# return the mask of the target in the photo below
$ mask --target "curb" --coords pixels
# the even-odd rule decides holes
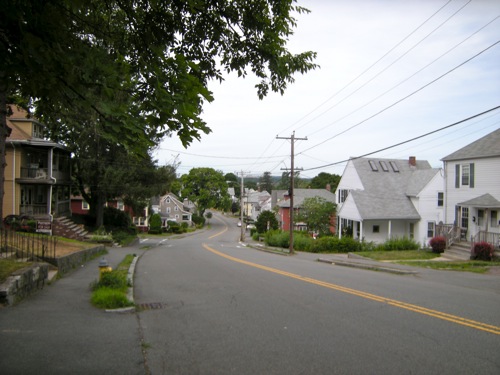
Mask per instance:
[[[126,313],[135,312],[136,310],[134,299],[133,290],[133,283],[136,264],[140,256],[134,254],[134,258],[129,268],[127,276],[127,280],[130,286],[129,287],[127,293],[127,299],[135,305],[133,306],[116,309],[106,309],[105,312],[110,313]]]
[[[328,263],[334,265],[363,269],[376,271],[380,271],[390,273],[402,275],[412,275],[419,273],[416,271],[399,269],[397,268],[393,268],[371,264],[366,264],[355,262],[342,261],[323,259],[325,258],[318,258],[318,262]]]

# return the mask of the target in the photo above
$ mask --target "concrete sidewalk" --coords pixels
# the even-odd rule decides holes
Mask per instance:
[[[92,306],[90,302],[91,293],[90,284],[99,278],[99,257],[81,266],[23,301],[12,307],[0,308],[0,367],[3,374],[38,374],[42,373],[59,374],[94,374],[101,373],[144,374],[144,359],[142,353],[140,332],[136,314],[132,313],[120,314],[111,314]],[[109,248],[105,257],[114,269],[128,253],[137,249],[129,248]]]

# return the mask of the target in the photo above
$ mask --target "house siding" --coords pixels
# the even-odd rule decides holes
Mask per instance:
[[[455,220],[455,208],[459,203],[482,195],[488,193],[500,201],[500,157],[469,159],[460,160],[446,161],[444,165],[446,177],[445,202],[446,209],[444,221],[449,224],[453,224]],[[455,187],[456,175],[456,164],[470,164],[474,163],[474,187],[467,186]]]
[[[434,177],[418,195],[418,199],[412,198],[412,202],[422,218],[417,222],[415,222],[414,233],[414,239],[424,244],[428,244],[431,237],[428,236],[428,222],[433,222],[437,224],[444,221],[444,201],[442,206],[438,206],[438,192],[444,192],[444,181],[442,175],[443,171],[442,171],[434,176]],[[407,232],[409,235],[409,226]]]

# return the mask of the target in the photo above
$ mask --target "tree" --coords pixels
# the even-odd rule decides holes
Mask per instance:
[[[271,172],[264,172],[263,176],[259,180],[261,191],[266,191],[270,193],[272,192],[273,186],[272,180],[271,177]]]
[[[321,197],[313,197],[311,198],[305,198],[297,214],[296,221],[301,221],[306,223],[309,231],[317,232],[321,235],[331,234],[330,229],[332,216],[335,214],[336,208],[336,204],[328,201]]]
[[[265,210],[267,211],[265,211],[261,212],[258,216],[255,224],[257,229],[258,233],[264,233],[270,230],[278,229],[279,228],[279,224],[276,218],[276,216],[274,212]]]
[[[224,177],[226,182],[228,183],[228,187],[233,188],[234,188],[235,194],[235,196],[239,199],[241,195],[241,189],[239,181],[237,176],[233,173],[227,173]]]
[[[287,50],[286,43],[296,24],[294,13],[308,12],[305,8],[295,5],[295,0],[259,1],[234,0],[230,2],[202,1],[135,1],[131,0],[109,1],[92,0],[75,2],[70,0],[32,1],[3,1],[0,16],[0,148],[0,175],[3,179],[5,166],[6,104],[14,96],[25,99],[24,104],[35,105],[40,116],[53,109],[64,108],[93,113],[102,123],[102,137],[112,143],[118,144],[135,153],[140,153],[166,135],[176,134],[185,147],[211,131],[201,117],[203,102],[214,100],[206,85],[212,80],[223,81],[223,72],[237,72],[238,76],[243,77],[251,70],[261,81],[256,85],[258,97],[262,99],[271,90],[283,94],[296,72],[305,73],[317,67],[313,62],[316,55],[312,52],[293,54]],[[0,184],[0,199],[3,199],[3,184]]]
[[[228,187],[223,174],[221,171],[217,171],[211,168],[192,168],[188,174],[181,177],[183,187],[181,196],[187,198],[196,204],[199,216],[203,217],[205,210],[209,208],[213,208],[230,209],[227,206],[228,201],[230,205],[230,198],[227,191]]]
[[[328,185],[330,185],[330,189],[333,193],[336,190],[341,178],[341,176],[334,174],[330,174],[325,172],[321,172],[311,180],[311,188],[321,189],[325,189]]]

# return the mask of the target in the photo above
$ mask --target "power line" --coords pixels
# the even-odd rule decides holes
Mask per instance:
[[[446,126],[430,132],[424,134],[410,139],[381,149],[364,154],[360,156],[354,157],[344,160],[337,162],[331,163],[317,167],[310,168],[303,170],[308,171],[317,169],[321,169],[327,167],[344,163],[350,161],[348,160],[356,159],[364,157],[371,155],[405,144],[416,140],[430,135],[460,124],[483,115],[494,111],[500,108],[500,106],[495,107],[462,120]]]
[[[395,102],[363,120],[340,132],[307,149],[306,149],[299,153],[300,154],[306,152],[323,144],[361,125],[371,119],[377,116],[400,103],[407,99],[426,88],[457,69],[479,56],[496,45],[500,43],[500,39],[494,43],[460,64],[449,70],[443,74],[409,94],[400,99]]]

